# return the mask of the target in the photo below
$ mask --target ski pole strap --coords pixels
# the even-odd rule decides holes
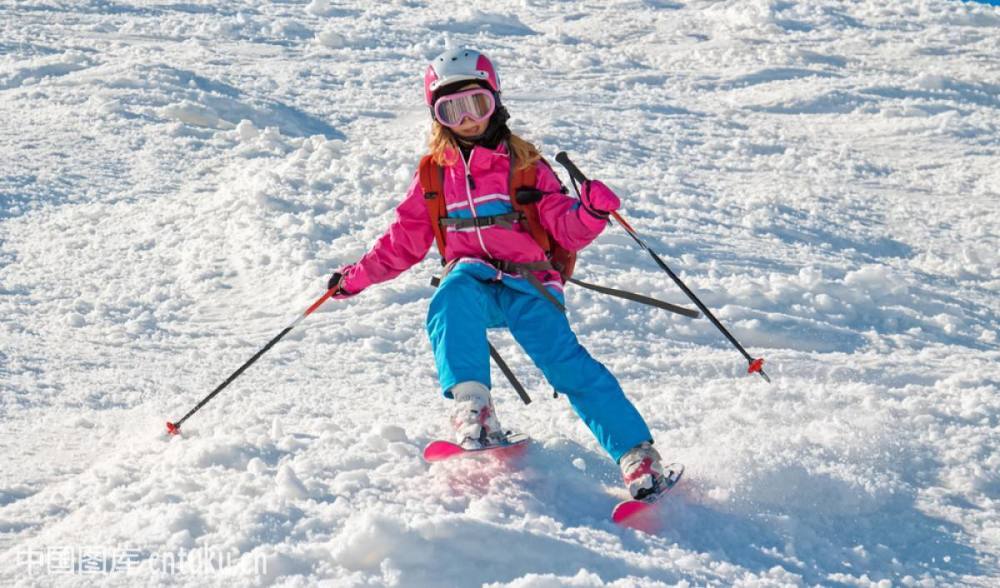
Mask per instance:
[[[692,318],[697,318],[701,316],[698,311],[679,306],[635,293],[606,287],[585,282],[574,278],[569,278],[569,282],[586,289],[651,306]]]

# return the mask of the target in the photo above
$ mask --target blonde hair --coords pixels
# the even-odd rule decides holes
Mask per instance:
[[[441,166],[448,166],[455,163],[459,148],[453,133],[434,119],[428,141],[429,152],[434,163]],[[541,155],[537,148],[531,143],[512,133],[507,142],[514,158],[518,164],[517,169],[522,169],[531,165],[541,159]]]

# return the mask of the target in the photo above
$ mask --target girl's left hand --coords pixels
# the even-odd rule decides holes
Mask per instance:
[[[620,200],[616,194],[602,182],[595,180],[586,180],[581,187],[581,201],[585,209],[592,214],[601,218],[607,218],[611,212],[618,210],[621,204]]]

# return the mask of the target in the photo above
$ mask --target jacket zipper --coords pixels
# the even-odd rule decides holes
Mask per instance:
[[[471,161],[476,150],[472,149],[467,162],[463,154],[462,160],[464,167],[465,183],[467,198],[473,218],[478,218],[471,192]],[[483,239],[480,228],[476,225],[475,230],[479,242],[485,254],[492,259],[492,255],[488,250]]]

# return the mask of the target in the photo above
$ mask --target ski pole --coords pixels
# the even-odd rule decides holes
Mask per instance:
[[[615,211],[611,211],[611,215],[626,231],[640,247],[650,254],[655,261],[710,320],[718,329],[748,361],[748,373],[758,373],[765,381],[771,382],[763,369],[764,358],[753,358],[704,304],[641,238],[635,230]],[[566,152],[562,151],[557,154],[556,160],[567,169],[574,181],[584,182],[588,179],[571,160]]]
[[[168,421],[166,425],[168,434],[174,435],[179,434],[181,425],[238,377],[279,341],[291,331],[303,320],[311,314],[338,291],[338,287],[336,286],[327,291],[322,297],[317,300],[299,317],[270,341],[252,357],[235,371],[223,382],[203,399],[178,421],[174,422]]]

